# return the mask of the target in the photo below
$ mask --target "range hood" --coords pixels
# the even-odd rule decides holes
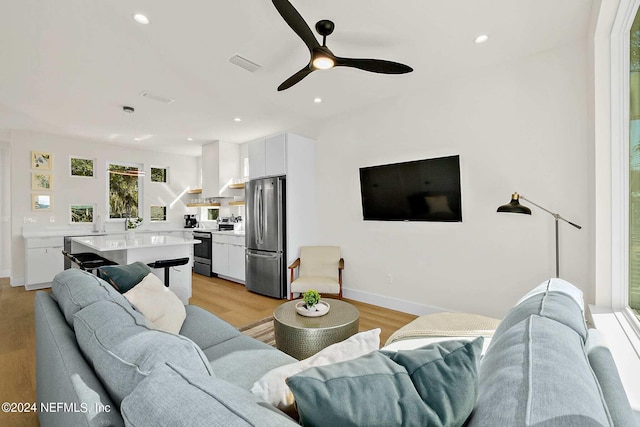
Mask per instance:
[[[202,196],[206,198],[226,199],[233,198],[235,190],[229,187],[238,180],[240,168],[239,165],[240,154],[239,145],[223,141],[213,141],[202,146]]]

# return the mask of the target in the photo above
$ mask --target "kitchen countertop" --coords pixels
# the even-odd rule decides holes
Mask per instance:
[[[199,240],[187,239],[171,236],[153,235],[146,233],[137,234],[134,239],[126,239],[124,234],[108,236],[109,235],[95,236],[73,237],[72,241],[86,246],[100,252],[156,247],[169,246],[191,245],[201,243]]]
[[[90,230],[80,230],[67,227],[25,228],[24,226],[22,235],[24,239],[34,238],[57,237],[98,236],[112,236],[123,235],[127,232],[123,230],[97,232]],[[171,232],[185,232],[202,231],[220,234],[244,236],[246,232],[232,230],[222,231],[212,228],[177,228],[157,229],[136,229],[136,234],[151,234],[160,235]]]
[[[54,229],[38,229],[28,230],[24,229],[22,234],[23,238],[61,237],[86,236],[101,236],[108,235],[112,236],[119,235],[123,235],[127,232],[123,230],[104,232],[97,232],[90,230],[73,230],[62,228],[58,228]],[[160,235],[164,233],[180,231],[193,231],[193,228],[171,228],[169,229],[161,229],[157,230],[143,229],[136,229],[136,233],[147,234],[155,234]]]
[[[194,228],[190,230],[197,232],[197,231],[204,232],[209,232],[213,234],[230,235],[240,236],[244,236],[246,232],[242,231],[226,230],[219,231],[221,230],[212,229],[198,228]]]

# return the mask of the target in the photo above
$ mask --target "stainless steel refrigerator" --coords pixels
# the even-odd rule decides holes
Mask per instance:
[[[286,269],[286,238],[285,187],[286,183],[285,176],[251,180],[245,192],[245,197],[247,208],[247,216],[245,233],[246,239],[246,274],[245,281],[247,289],[256,293],[277,298],[284,298],[287,294]]]

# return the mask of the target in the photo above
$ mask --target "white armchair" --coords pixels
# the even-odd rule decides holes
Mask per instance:
[[[342,271],[344,268],[344,261],[340,255],[340,247],[334,246],[307,246],[300,249],[300,257],[293,262],[289,267],[290,271],[290,299],[293,299],[293,293],[302,293],[312,289],[317,291],[322,294],[338,294],[338,298],[342,300]],[[295,271],[298,267],[298,278],[295,277]]]

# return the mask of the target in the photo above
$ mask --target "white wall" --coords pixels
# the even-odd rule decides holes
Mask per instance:
[[[131,162],[143,164],[146,172],[143,190],[143,229],[160,229],[168,226],[183,227],[183,214],[197,212],[192,208],[186,208],[189,196],[184,193],[186,189],[198,186],[200,179],[199,161],[197,157],[163,153],[86,140],[32,132],[11,132],[11,181],[12,251],[13,255],[11,281],[12,285],[24,283],[24,265],[23,261],[24,243],[22,236],[23,225],[30,227],[70,226],[69,209],[70,204],[96,204],[95,214],[105,219],[107,215],[107,162]],[[30,154],[33,149],[53,154],[53,206],[51,211],[32,211],[31,206],[31,183]],[[95,166],[96,178],[70,177],[69,161],[70,155],[96,159]],[[169,184],[151,183],[150,178],[150,166],[169,168]],[[167,223],[149,222],[151,205],[167,205]],[[124,230],[124,223],[120,220],[106,223],[107,230]],[[78,224],[73,227],[86,227]]]
[[[533,215],[497,214],[495,208],[510,201],[511,192],[515,191],[581,225],[588,225],[590,203],[589,170],[587,42],[568,45],[469,75],[464,79],[442,82],[415,94],[349,116],[334,118],[329,126],[314,132],[318,145],[318,211],[320,244],[340,245],[346,262],[344,286],[360,297],[372,294],[380,303],[389,298],[417,304],[415,311],[428,311],[428,306],[500,317],[529,289],[555,274],[554,223],[552,216],[532,206]],[[407,223],[362,221],[358,167],[448,155],[459,154],[461,158],[463,223]],[[560,223],[561,276],[583,289],[587,301],[592,301],[594,290],[588,268],[588,247],[593,231],[586,227],[581,230]]]
[[[11,269],[11,236],[10,213],[10,173],[11,169],[10,146],[8,142],[2,142],[0,139],[0,277],[9,277]],[[6,138],[8,141],[9,137],[7,134]]]

